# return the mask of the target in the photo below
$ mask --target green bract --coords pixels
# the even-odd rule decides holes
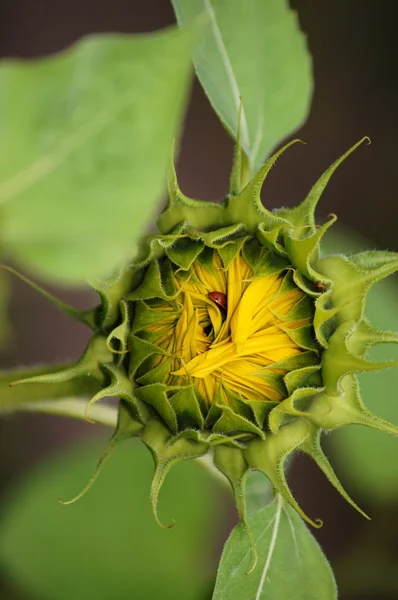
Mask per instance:
[[[398,435],[397,427],[371,414],[361,402],[356,373],[388,368],[397,362],[369,362],[365,355],[373,344],[398,341],[397,334],[376,330],[364,317],[365,298],[370,286],[398,269],[398,254],[374,251],[348,256],[323,256],[319,247],[323,235],[336,219],[334,215],[322,226],[315,225],[314,210],[326,185],[339,164],[365,140],[358,142],[320,177],[304,201],[293,209],[266,210],[261,203],[260,190],[271,167],[292,141],[270,158],[246,186],[242,181],[242,151],[238,141],[228,195],[221,203],[199,202],[181,194],[172,164],[168,179],[168,203],[158,220],[159,232],[142,238],[140,252],[132,262],[109,280],[90,282],[102,298],[99,308],[77,316],[93,328],[93,336],[82,358],[74,367],[54,374],[22,381],[53,382],[88,376],[96,378],[101,388],[87,407],[107,396],[120,398],[118,425],[103,457],[121,440],[139,436],[152,453],[156,464],[150,498],[157,521],[158,492],[170,467],[178,462],[203,456],[211,450],[214,464],[231,483],[241,520],[248,531],[244,491],[246,477],[251,470],[261,471],[302,517],[316,527],[321,524],[308,518],[296,503],[284,476],[284,462],[297,449],[311,456],[342,495],[363,514],[342,487],[320,446],[321,433],[348,424],[360,424]],[[218,291],[228,304],[227,310],[208,296]]]

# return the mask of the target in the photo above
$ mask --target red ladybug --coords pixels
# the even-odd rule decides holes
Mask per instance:
[[[209,299],[219,306],[222,310],[226,311],[227,309],[227,299],[226,295],[221,292],[219,292],[213,291],[215,292],[210,292],[208,295]]]

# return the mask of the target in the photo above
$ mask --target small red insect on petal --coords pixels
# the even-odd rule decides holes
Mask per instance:
[[[216,304],[222,309],[226,311],[227,309],[227,299],[226,295],[221,292],[215,292],[217,291],[213,292],[210,292],[208,295],[209,299],[213,301]]]

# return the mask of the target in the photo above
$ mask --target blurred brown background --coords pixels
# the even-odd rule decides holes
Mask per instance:
[[[396,232],[398,205],[396,201],[398,106],[396,3],[392,1],[348,0],[323,1],[293,0],[291,5],[297,10],[314,59],[315,91],[310,117],[299,134],[308,146],[295,146],[279,160],[267,182],[263,200],[268,207],[294,204],[303,198],[309,187],[326,167],[362,136],[367,135],[373,140],[370,146],[363,146],[341,166],[324,194],[319,211],[321,218],[334,211],[343,223],[355,229],[370,240],[370,245],[398,251]],[[34,57],[51,53],[66,47],[81,36],[94,32],[143,32],[159,28],[174,22],[171,4],[166,0],[111,0],[1,0],[0,5],[0,56]],[[69,321],[19,282],[12,282],[11,319],[17,334],[15,344],[2,354],[2,367],[15,364],[64,360],[79,355],[87,338],[86,329]],[[210,107],[199,85],[195,81],[185,128],[179,164],[180,183],[186,194],[204,199],[219,199],[226,191],[232,151],[232,144]],[[317,516],[321,505],[325,526],[316,534],[332,565],[365,523],[336,493],[312,464],[300,457],[293,470],[291,481],[298,499],[310,514]],[[47,417],[17,416],[0,422],[0,477],[4,485],[10,476],[69,438],[90,432],[90,427]],[[60,290],[63,299],[80,306],[90,306],[94,298],[85,292]],[[344,600],[395,599],[395,594],[379,592],[375,595],[344,595],[344,581],[339,581]],[[398,543],[390,539],[392,561],[398,564]],[[383,517],[397,520],[398,510]],[[11,439],[14,452],[9,453]]]

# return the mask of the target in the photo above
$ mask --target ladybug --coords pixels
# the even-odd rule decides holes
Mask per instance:
[[[213,291],[215,292],[210,292],[208,295],[209,299],[213,301],[220,308],[225,311],[227,310],[227,299],[226,295],[221,292],[219,292]]]

